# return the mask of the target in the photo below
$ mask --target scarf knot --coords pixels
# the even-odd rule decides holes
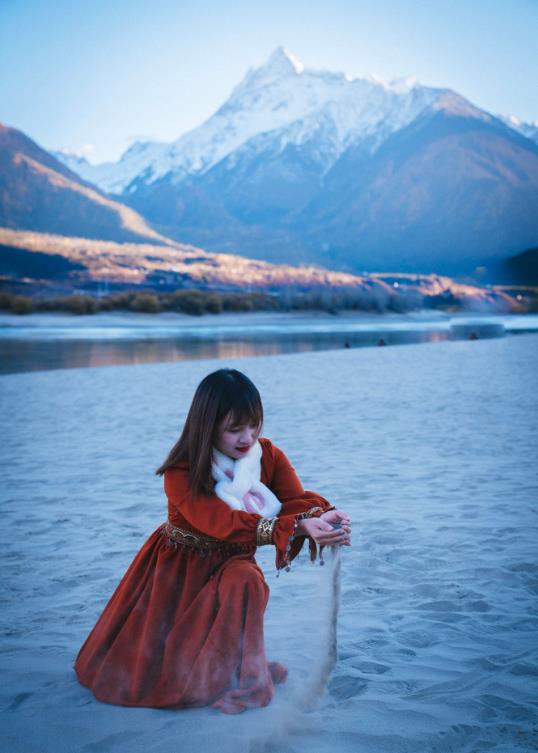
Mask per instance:
[[[216,482],[215,489],[215,494],[231,508],[261,515],[265,517],[275,517],[281,511],[281,503],[271,490],[261,482],[261,463],[262,449],[260,444],[257,440],[245,456],[236,461],[213,447],[212,475]]]

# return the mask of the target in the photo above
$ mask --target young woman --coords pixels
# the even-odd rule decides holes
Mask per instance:
[[[270,590],[254,557],[257,546],[275,545],[277,571],[288,568],[308,537],[312,560],[323,546],[350,545],[350,518],[317,493],[304,490],[285,454],[267,438],[259,438],[264,415],[259,391],[245,375],[234,369],[221,369],[206,376],[196,390],[182,434],[156,473],[163,476],[168,503],[168,520],[153,532],[136,556],[81,649],[75,663],[76,676],[100,701],[129,706],[181,708],[210,705],[230,714],[270,703],[276,683],[286,681],[287,669],[277,662],[267,662],[264,645],[263,618]]]

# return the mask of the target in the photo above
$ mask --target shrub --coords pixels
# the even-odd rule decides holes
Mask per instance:
[[[217,295],[212,294],[207,296],[205,304],[206,311],[210,313],[217,314],[221,313],[223,309],[222,299]]]
[[[129,306],[130,310],[138,312],[155,313],[159,312],[161,309],[159,301],[156,295],[149,293],[139,293],[134,296]]]
[[[125,310],[129,309],[135,297],[136,293],[130,292],[123,292],[121,293],[116,293],[105,297],[101,299],[100,303],[110,307],[112,309],[118,309]],[[110,310],[109,308],[104,310]]]
[[[34,310],[34,303],[31,298],[24,296],[13,296],[11,303],[11,311],[16,314],[22,315],[32,313]]]
[[[99,311],[112,311],[115,307],[113,299],[109,296],[97,299],[97,306]]]
[[[98,307],[97,302],[92,297],[81,295],[72,295],[65,299],[67,310],[76,315],[92,314],[96,312]]]
[[[252,300],[248,295],[242,294],[229,294],[223,298],[223,308],[227,311],[250,311],[254,308]]]
[[[172,310],[193,315],[202,315],[206,309],[206,295],[200,291],[194,289],[176,291],[169,296],[168,301],[168,305]]]
[[[13,294],[6,292],[0,292],[0,310],[11,310],[12,306],[13,298],[14,298]]]

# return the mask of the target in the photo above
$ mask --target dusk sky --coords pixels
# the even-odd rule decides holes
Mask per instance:
[[[385,80],[411,75],[428,85],[452,88],[489,112],[515,115],[526,121],[538,120],[538,59],[535,52],[538,35],[538,0],[437,0],[410,3],[403,0],[295,0],[249,1],[187,0],[115,0],[74,3],[69,0],[0,0],[0,122],[20,129],[47,149],[67,148],[84,153],[93,163],[117,158],[135,139],[170,141],[203,122],[220,106],[249,67],[262,64],[277,45],[283,45],[307,67],[345,72],[352,75],[374,74]]]

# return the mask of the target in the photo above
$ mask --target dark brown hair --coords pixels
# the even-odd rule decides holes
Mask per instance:
[[[205,377],[196,389],[181,435],[169,453],[165,461],[156,471],[156,475],[161,475],[168,469],[183,461],[188,462],[190,490],[193,496],[203,493],[210,494],[214,492],[214,482],[211,471],[213,447],[219,424],[229,413],[234,426],[252,422],[261,428],[263,421],[263,408],[259,392],[250,379],[238,370],[226,368],[211,373]]]

